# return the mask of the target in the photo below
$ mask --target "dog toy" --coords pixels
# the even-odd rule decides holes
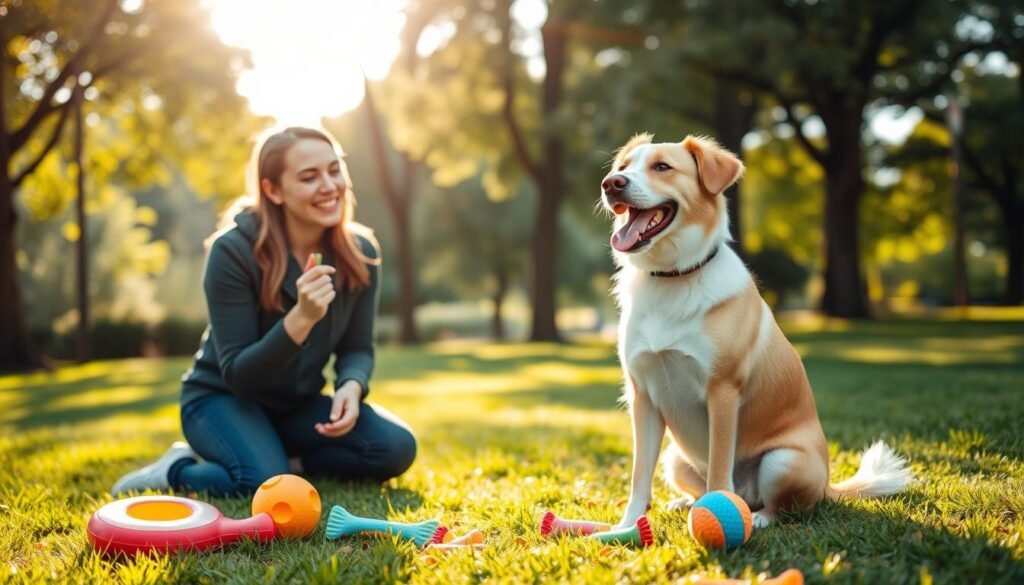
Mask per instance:
[[[304,273],[308,271],[313,268],[322,264],[322,254],[318,252],[310,255],[307,260],[306,264],[303,269]]]
[[[796,569],[788,569],[777,577],[773,578],[769,578],[761,582],[761,585],[803,585],[804,579],[802,572]],[[682,583],[690,585],[752,585],[753,581],[748,579],[716,579],[692,576],[683,580]]]
[[[540,525],[540,531],[541,535],[546,537],[564,534],[584,535],[588,535],[600,532],[605,532],[611,530],[611,525],[607,523],[581,520],[570,520],[558,518],[553,512],[547,511],[542,518]]]
[[[456,538],[451,532],[446,530],[441,539],[441,544],[456,545],[477,545],[485,543],[485,535],[479,530],[474,529],[464,535]]]
[[[485,536],[481,531],[474,529],[462,536],[456,537],[446,527],[440,527],[431,540],[426,544],[426,550],[431,551],[450,552],[456,550],[480,550],[484,548]]]
[[[649,521],[644,515],[637,520],[635,525],[631,527],[620,529],[594,533],[587,537],[596,540],[605,544],[618,544],[639,545],[645,547],[650,545],[654,542],[653,533]]]
[[[326,531],[326,538],[331,539],[367,531],[388,533],[413,542],[418,546],[422,547],[433,539],[439,528],[439,522],[435,520],[428,520],[417,523],[404,523],[358,517],[351,514],[341,506],[335,504],[330,511]]]
[[[321,517],[321,499],[314,486],[301,477],[290,474],[282,474],[267,479],[257,490],[253,497],[251,509],[254,516],[261,513],[270,514],[280,536],[291,539],[301,539],[307,537],[316,529]]]
[[[428,543],[425,549],[425,553],[440,552],[445,553],[464,550],[483,550],[486,546],[483,544],[461,544],[439,543]]]
[[[269,514],[260,513],[246,519],[237,520],[225,518],[219,510],[210,504],[187,498],[163,495],[132,497],[111,502],[99,508],[90,518],[87,528],[88,538],[94,547],[108,554],[115,553],[132,554],[138,552],[151,552],[172,553],[184,550],[204,551],[247,537],[260,541],[269,541],[275,537],[275,523]]]
[[[485,536],[481,531],[474,529],[462,536],[456,537],[447,528],[442,526],[438,530],[426,546],[423,555],[428,556],[436,552],[445,553],[467,550],[475,551],[484,549]]]
[[[723,491],[709,492],[697,499],[689,511],[688,524],[689,533],[702,547],[713,549],[730,549],[740,546],[749,540],[752,529],[752,519],[750,510],[745,501],[734,493]]]

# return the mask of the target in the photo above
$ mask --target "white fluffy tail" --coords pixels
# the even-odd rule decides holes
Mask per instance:
[[[864,498],[886,496],[903,491],[915,478],[907,465],[906,459],[900,456],[883,442],[879,440],[863,452],[859,469],[853,477],[830,486],[828,495],[832,500],[845,497]]]

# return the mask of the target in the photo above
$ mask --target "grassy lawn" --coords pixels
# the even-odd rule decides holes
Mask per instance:
[[[381,349],[371,398],[402,415],[418,431],[421,455],[408,474],[383,486],[316,482],[326,508],[338,502],[359,515],[404,521],[437,518],[460,534],[476,527],[487,533],[488,547],[481,552],[426,559],[410,544],[367,536],[328,542],[321,529],[304,542],[243,543],[213,553],[107,561],[91,550],[84,534],[89,514],[111,498],[106,492],[119,475],[158,456],[180,433],[177,411],[178,380],[188,365],[187,359],[113,361],[66,367],[54,373],[0,377],[0,581],[169,582],[536,582],[673,582],[695,571],[737,577],[800,567],[810,583],[1024,583],[1024,320],[906,321],[850,325],[843,323],[793,325],[787,331],[805,360],[833,457],[833,480],[849,477],[857,466],[859,450],[880,437],[908,456],[921,481],[905,494],[887,500],[824,505],[760,532],[745,546],[731,553],[706,553],[687,534],[685,516],[660,509],[671,495],[659,481],[651,517],[656,545],[642,550],[573,539],[543,540],[536,529],[546,508],[562,516],[617,521],[628,495],[631,444],[628,417],[617,405],[621,377],[611,345],[596,342],[565,346],[450,343],[411,349]],[[248,516],[249,500],[210,500],[230,517]]]

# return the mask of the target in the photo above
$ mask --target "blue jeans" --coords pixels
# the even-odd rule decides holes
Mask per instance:
[[[266,479],[279,474],[290,473],[289,457],[299,457],[305,474],[341,480],[366,480],[383,481],[401,474],[411,466],[416,454],[416,439],[403,420],[381,407],[362,402],[356,424],[350,432],[340,437],[326,437],[314,430],[314,424],[328,421],[331,404],[330,396],[318,396],[286,413],[269,412],[257,403],[226,394],[213,394],[191,401],[182,407],[181,414],[183,432],[191,447],[205,461],[176,463],[169,471],[171,486],[188,491],[204,491],[213,496],[251,495]]]

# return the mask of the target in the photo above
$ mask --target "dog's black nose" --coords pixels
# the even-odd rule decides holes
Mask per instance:
[[[607,177],[602,183],[602,190],[608,195],[621,195],[628,185],[629,181],[627,177],[621,174],[615,174]]]

